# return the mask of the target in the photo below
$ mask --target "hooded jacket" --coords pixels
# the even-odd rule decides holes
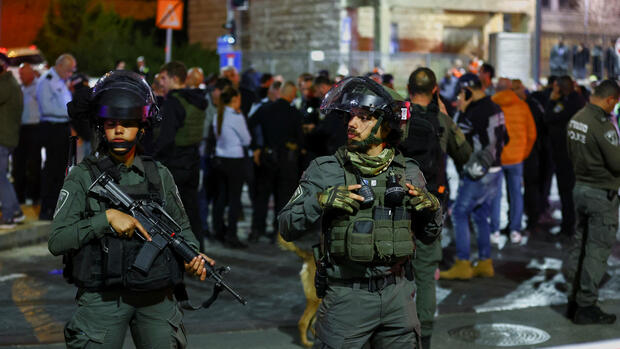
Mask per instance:
[[[510,139],[503,149],[501,157],[502,165],[511,165],[520,163],[526,159],[529,155],[535,142],[537,136],[536,127],[533,116],[526,102],[521,100],[512,90],[503,90],[495,94],[492,98],[493,102],[499,105],[502,110],[504,115],[506,128]]]

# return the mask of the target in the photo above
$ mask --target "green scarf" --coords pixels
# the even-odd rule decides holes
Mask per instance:
[[[394,150],[391,148],[385,148],[379,155],[375,156],[371,156],[354,152],[348,152],[347,150],[347,155],[353,165],[360,171],[362,175],[369,176],[375,176],[379,174],[388,168],[394,158],[395,154]]]

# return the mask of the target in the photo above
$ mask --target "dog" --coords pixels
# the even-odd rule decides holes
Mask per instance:
[[[308,340],[308,329],[315,336],[314,324],[315,320],[315,316],[321,301],[317,296],[314,281],[316,270],[316,264],[314,256],[311,250],[307,250],[303,249],[291,242],[285,241],[278,233],[278,244],[282,249],[294,252],[298,256],[302,259],[303,263],[300,273],[300,277],[306,299],[306,307],[301,317],[298,322],[298,327],[301,344],[306,347],[310,347],[314,344]]]

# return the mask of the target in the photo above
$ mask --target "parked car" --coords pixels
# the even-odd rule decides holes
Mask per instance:
[[[0,52],[5,54],[9,59],[9,69],[13,74],[16,79],[20,82],[18,71],[19,67],[22,63],[28,63],[32,65],[33,69],[41,75],[43,75],[49,69],[46,61],[40,50],[34,45],[26,47],[9,48],[0,47]]]

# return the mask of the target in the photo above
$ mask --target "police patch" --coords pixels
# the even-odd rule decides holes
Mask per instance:
[[[60,192],[57,202],[56,208],[54,212],[53,218],[55,218],[57,214],[62,208],[66,202],[69,196],[70,195],[68,191],[64,189],[63,188]]]
[[[616,131],[614,130],[608,130],[604,135],[605,139],[610,142],[613,146],[618,146],[619,142],[618,135]]]
[[[184,206],[182,202],[178,188],[178,187],[175,186],[175,195],[174,195],[178,205],[182,210],[185,210]]]
[[[294,202],[298,199],[303,195],[303,188],[300,186],[298,186],[291,198],[287,204],[287,205]]]

